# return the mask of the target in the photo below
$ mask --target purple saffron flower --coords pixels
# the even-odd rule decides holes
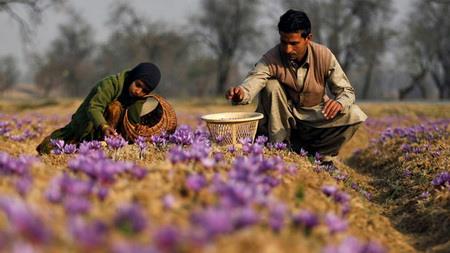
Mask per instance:
[[[231,145],[227,147],[227,151],[232,154],[236,151],[236,149],[234,145]]]
[[[38,244],[44,244],[50,241],[51,234],[47,229],[44,223],[37,215],[32,212],[30,207],[24,202],[20,200],[6,197],[0,197],[0,210],[3,210],[7,217],[9,222],[14,229],[16,231],[24,237],[31,242]]]
[[[283,142],[278,142],[274,143],[273,147],[277,150],[285,150],[287,148],[287,144]]]
[[[221,144],[225,139],[226,138],[222,135],[220,135],[215,138],[215,142],[218,144]]]
[[[256,224],[260,221],[260,217],[252,208],[248,207],[245,207],[241,209],[236,209],[236,211],[233,216],[234,225],[235,229],[239,229],[250,226]]]
[[[444,186],[446,185],[444,184],[450,184],[450,173],[448,172],[442,172],[435,176],[435,178],[431,181],[432,185],[437,187]]]
[[[98,199],[102,201],[105,200],[109,192],[109,189],[106,187],[102,186],[98,186],[96,189],[96,192]]]
[[[224,154],[221,152],[215,152],[213,155],[214,160],[216,163],[224,160]]]
[[[325,253],[347,253],[345,252],[352,253],[361,253],[365,252],[364,249],[364,245],[357,239],[353,237],[350,236],[345,239],[337,246],[328,246],[322,251]]]
[[[305,157],[309,156],[308,155],[308,152],[302,148],[300,150],[300,154],[299,152],[300,156]]]
[[[156,245],[157,248],[163,252],[177,252],[177,249],[182,240],[181,234],[179,230],[175,227],[171,226],[167,226],[161,228],[156,231],[153,237],[153,240]]]
[[[338,203],[343,204],[347,204],[350,200],[350,195],[349,195],[346,193],[342,191],[339,191],[334,194],[333,199]]]
[[[200,191],[202,188],[206,186],[207,182],[204,176],[200,174],[193,174],[189,176],[188,177],[186,181],[186,186],[187,188],[196,192]]]
[[[364,247],[363,253],[386,253],[387,251],[383,246],[378,243],[374,241],[369,241]]]
[[[72,154],[76,152],[77,150],[77,148],[75,144],[66,144],[63,149],[63,153],[68,154]]]
[[[69,226],[69,230],[73,238],[83,247],[91,249],[101,247],[103,247],[105,243],[107,238],[108,228],[104,222],[97,220],[92,221],[88,223],[80,216],[74,216],[70,218],[68,226]]]
[[[313,213],[307,210],[302,210],[296,214],[292,217],[293,223],[298,226],[300,225],[305,227],[307,229],[311,229],[318,225],[319,224],[319,220],[316,214]]]
[[[57,154],[57,155],[65,153],[64,152],[64,148],[65,144],[64,140],[52,140],[54,139],[50,140],[52,147],[53,145],[53,150],[50,152],[53,154]]]
[[[126,234],[136,234],[143,231],[147,226],[147,220],[143,212],[138,204],[128,204],[119,208],[115,216],[114,221],[115,226],[121,231]]]
[[[243,145],[251,144],[252,143],[252,139],[248,137],[244,137],[246,138],[241,138],[240,137],[239,142]]]
[[[105,137],[105,141],[110,149],[115,150],[117,150],[123,147],[129,143],[121,136],[119,135],[117,136],[109,136]]]
[[[63,201],[64,206],[66,213],[70,214],[71,215],[84,214],[88,213],[91,207],[91,204],[88,199],[85,198],[80,196],[67,196]]]
[[[95,140],[93,141],[88,141],[90,142],[84,141],[82,142],[79,147],[79,150],[78,150],[80,154],[89,154],[90,151],[100,150],[102,147],[101,142]]]
[[[130,171],[130,172],[136,179],[140,180],[144,178],[148,173],[148,171],[146,169],[136,165],[134,165]]]
[[[166,209],[172,209],[174,206],[176,202],[175,197],[171,194],[168,194],[164,195],[162,199],[163,207]]]
[[[336,186],[328,185],[326,185],[322,187],[322,191],[326,196],[331,197],[329,196],[334,196],[335,194],[338,190]]]
[[[160,135],[152,135],[150,141],[157,147],[162,147],[166,146],[168,141],[166,135],[164,134]]]
[[[231,214],[228,210],[220,208],[208,208],[200,212],[194,213],[191,217],[191,222],[203,230],[204,234],[207,238],[213,238],[218,235],[223,234],[230,233],[233,229],[233,224],[230,222],[231,218]]]
[[[31,176],[23,176],[16,179],[15,185],[17,192],[22,196],[26,196],[27,194],[30,190],[32,186],[32,180]]]
[[[263,135],[261,135],[257,137],[255,141],[255,143],[259,144],[260,145],[265,145],[267,143],[268,139],[268,137]]]
[[[129,242],[121,241],[117,243],[115,242],[111,250],[112,253],[162,253],[153,247],[155,246],[149,245],[142,245],[138,244],[135,242]]]
[[[142,136],[138,136],[135,141],[135,142],[139,149],[139,158],[142,159],[146,149],[148,145],[147,144],[147,143],[146,139]]]
[[[170,142],[180,145],[191,145],[193,142],[194,138],[194,134],[191,127],[187,125],[181,125],[176,129],[175,133],[170,136],[169,137]]]
[[[168,154],[169,160],[170,160],[172,164],[174,164],[187,161],[189,158],[189,157],[185,152],[181,146],[176,146],[172,148],[171,148]]]
[[[204,158],[200,160],[202,161],[201,162],[204,167],[207,168],[211,169],[212,168],[216,165],[216,161],[214,159],[208,158]]]
[[[348,225],[347,221],[340,218],[334,214],[332,213],[327,213],[325,217],[325,223],[327,226],[331,234],[344,231],[347,229]]]
[[[273,231],[278,232],[283,228],[284,224],[284,218],[286,214],[287,210],[285,205],[281,203],[271,203],[269,206],[269,218],[268,222]]]

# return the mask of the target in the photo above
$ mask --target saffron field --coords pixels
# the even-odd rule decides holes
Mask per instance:
[[[64,125],[78,106],[80,101],[27,102],[0,102],[0,252],[263,252],[363,252],[370,253],[393,252],[450,252],[450,134],[450,104],[404,103],[362,103],[361,108],[370,116],[350,142],[345,145],[335,166],[323,165],[319,154],[293,153],[282,143],[268,143],[264,136],[257,137],[254,142],[243,140],[236,147],[213,142],[205,125],[198,117],[203,114],[230,111],[253,111],[255,106],[232,107],[224,102],[173,101],[179,122],[177,132],[153,137],[149,140],[139,139],[132,145],[119,138],[110,138],[100,142],[86,142],[76,147],[55,139],[55,148],[50,155],[38,156],[34,149],[39,142],[54,129]]]

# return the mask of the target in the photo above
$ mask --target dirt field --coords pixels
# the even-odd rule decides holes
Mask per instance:
[[[187,124],[175,133],[177,138],[167,138],[163,144],[148,143],[140,160],[138,145],[127,145],[114,152],[104,143],[100,150],[93,149],[85,153],[43,155],[35,159],[18,157],[22,155],[36,156],[34,149],[41,139],[57,127],[63,126],[79,105],[79,101],[66,100],[62,101],[0,101],[0,252],[31,250],[38,252],[426,252],[450,252],[450,188],[449,143],[450,103],[362,103],[361,107],[369,115],[369,119],[343,149],[334,169],[324,166],[311,155],[299,154],[270,145],[244,144],[240,147],[232,148],[227,145],[210,144],[202,138],[208,133],[199,116],[203,114],[230,111],[254,111],[254,105],[233,107],[221,101],[173,101],[180,125]],[[154,105],[150,103],[144,110],[149,111]]]

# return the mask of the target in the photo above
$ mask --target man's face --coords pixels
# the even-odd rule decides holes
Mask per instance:
[[[307,50],[307,47],[312,37],[311,33],[305,38],[301,37],[301,32],[303,31],[298,31],[300,32],[288,33],[280,32],[280,43],[282,52],[286,54],[289,58],[290,60],[294,60],[299,61],[303,58]]]
[[[147,88],[143,81],[139,80],[135,80],[129,87],[129,93],[131,97],[140,98],[142,98],[149,94],[150,94],[151,91]]]

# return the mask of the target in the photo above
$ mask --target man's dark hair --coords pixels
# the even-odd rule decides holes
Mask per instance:
[[[278,28],[279,32],[290,33],[292,33],[302,31],[301,35],[304,39],[305,38],[311,33],[311,24],[309,19],[305,12],[291,9],[285,13],[281,16],[278,24]]]

